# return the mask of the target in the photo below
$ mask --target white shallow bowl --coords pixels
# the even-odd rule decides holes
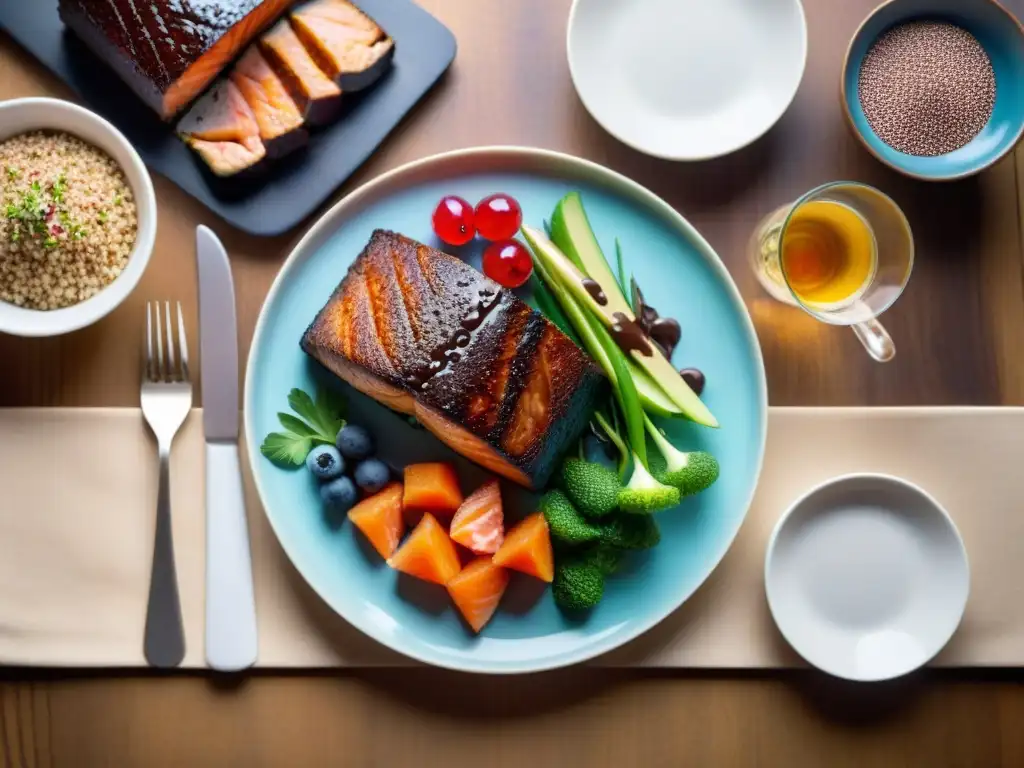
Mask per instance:
[[[571,78],[587,110],[614,137],[643,153],[671,160],[700,160],[721,156],[745,146],[764,134],[784,113],[797,91],[805,66],[807,45],[806,21],[800,0],[574,0],[569,17],[567,47]]]
[[[28,131],[45,129],[65,132],[74,135],[104,151],[114,159],[124,172],[136,202],[138,229],[136,241],[125,269],[112,283],[91,298],[70,307],[48,311],[29,309],[0,301],[0,332],[21,336],[37,337],[61,335],[87,326],[99,320],[119,305],[137,285],[148,264],[154,245],[157,219],[156,202],[151,179],[143,162],[129,142],[113,125],[89,110],[64,100],[45,98],[25,98],[0,102],[0,141]]]
[[[784,637],[807,662],[835,676],[855,681],[874,681],[895,678],[923,666],[944,647],[960,623],[969,593],[969,565],[962,539],[947,512],[922,489],[906,481],[886,475],[850,475],[826,482],[796,502],[779,521],[768,544],[765,575],[767,598],[773,616]]]

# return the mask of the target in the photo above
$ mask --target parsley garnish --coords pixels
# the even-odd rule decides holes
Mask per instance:
[[[285,431],[269,433],[260,448],[262,454],[278,466],[289,468],[301,467],[313,446],[334,444],[337,434],[346,423],[344,419],[345,402],[332,392],[325,389],[318,390],[315,402],[306,392],[296,388],[291,390],[288,396],[289,407],[299,416],[287,413],[278,413],[278,418]]]
[[[108,213],[106,209],[101,209],[98,215],[98,219],[101,223],[105,223],[108,219]]]
[[[66,175],[61,173],[51,187],[50,191],[52,200],[56,203],[63,202],[64,194],[67,188]]]
[[[20,173],[16,167],[12,166],[7,166],[6,170],[9,180],[14,181],[19,177]]]

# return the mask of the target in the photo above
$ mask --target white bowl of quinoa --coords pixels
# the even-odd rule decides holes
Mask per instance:
[[[107,121],[87,109],[66,101],[47,98],[26,98],[0,102],[0,332],[31,337],[61,335],[90,325],[114,310],[138,284],[153,251],[156,228],[156,205],[152,182],[144,164],[127,139]]]

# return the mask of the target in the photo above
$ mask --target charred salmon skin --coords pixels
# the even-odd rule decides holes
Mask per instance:
[[[253,167],[266,156],[266,149],[260,138],[260,129],[255,115],[238,88],[229,80],[222,80],[200,98],[178,123],[177,130],[183,141],[196,151],[217,176],[231,176]]]
[[[256,46],[251,46],[232,69],[230,79],[238,89],[254,114],[261,140],[266,147],[268,157],[280,157],[304,145],[308,138],[302,115],[283,83],[266,61]]]
[[[559,329],[512,294],[461,260],[393,232],[377,230],[302,338],[301,346],[308,354],[352,386],[397,411],[415,416],[427,429],[463,456],[530,489],[543,487],[564,450],[578,437],[606,385],[596,365]]]
[[[267,60],[284,83],[306,122],[314,126],[323,125],[331,121],[337,114],[340,108],[341,90],[318,66],[295,33],[288,20],[284,18],[259,39],[262,49]]]
[[[344,91],[353,92],[367,88],[379,79],[389,68],[394,54],[394,43],[373,20],[346,0],[314,0],[295,9],[291,14],[292,27],[320,68]]]
[[[228,63],[292,4],[292,0],[91,0],[59,0],[61,19],[152,108],[165,120],[170,120],[199,94],[224,70]]]

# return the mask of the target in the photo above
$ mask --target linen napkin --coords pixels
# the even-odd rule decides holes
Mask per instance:
[[[763,558],[768,537],[780,514],[807,489],[831,477],[856,470],[896,474],[923,486],[950,512],[965,539],[971,564],[971,594],[962,626],[935,663],[944,666],[1014,666],[1024,664],[1024,606],[1019,585],[1024,583],[1024,518],[1018,509],[1024,494],[1024,472],[1017,466],[1024,451],[1024,408],[954,408],[836,409],[772,408],[764,470],[752,508],[733,547],[708,581],[682,608],[644,636],[594,663],[616,666],[716,668],[774,668],[801,664],[773,626],[763,592]],[[154,527],[157,468],[154,446],[138,409],[50,409],[0,409],[0,478],[5,498],[0,510],[0,664],[79,667],[143,667],[142,641]],[[268,525],[246,467],[245,475],[260,633],[259,666],[277,668],[396,665],[409,662],[359,633],[321,602],[287,560]],[[203,667],[204,513],[201,411],[193,411],[174,443],[171,474],[175,547],[188,650],[184,667]]]

